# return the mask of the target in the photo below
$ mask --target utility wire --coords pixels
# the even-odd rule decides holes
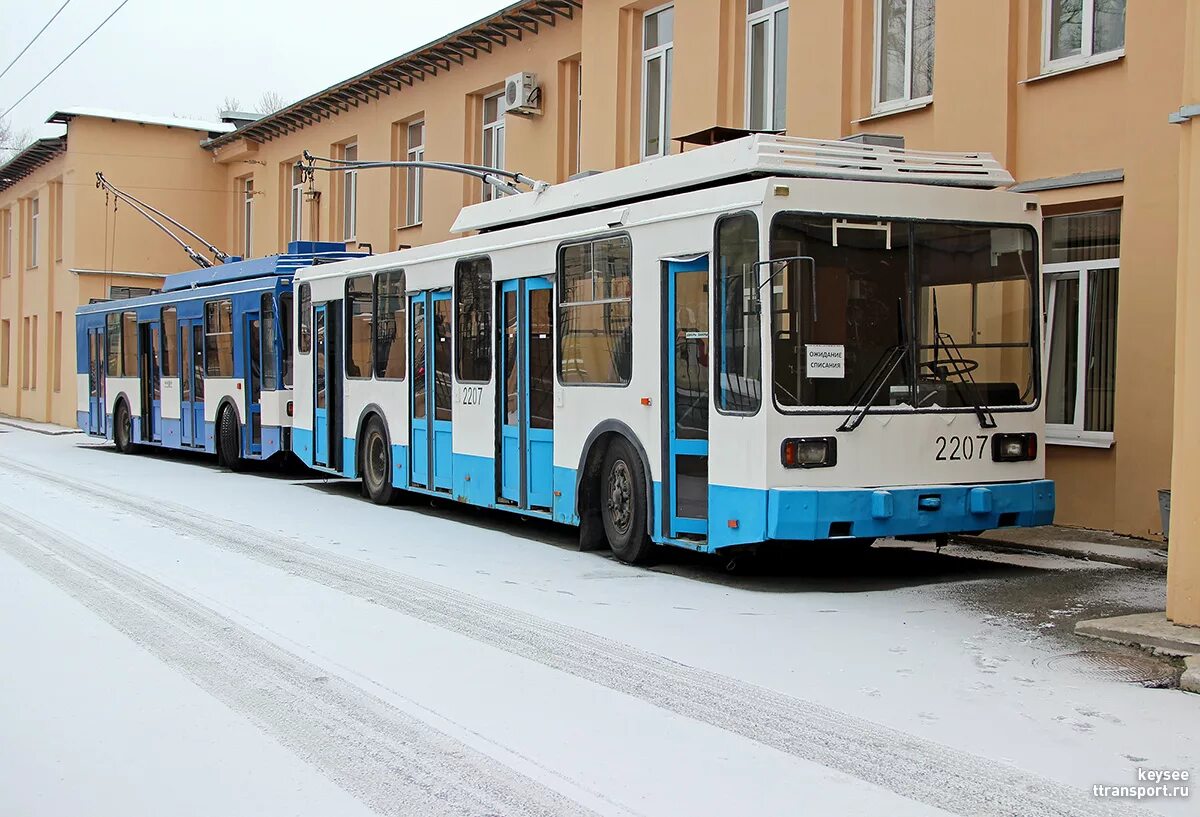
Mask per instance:
[[[35,34],[33,38],[0,73],[0,78],[2,78],[36,41],[67,6],[72,0],[66,0],[45,25]]]
[[[72,56],[96,34],[114,16],[130,1],[123,0],[118,6],[53,68],[40,80],[5,111],[0,117],[5,117],[48,79]]]

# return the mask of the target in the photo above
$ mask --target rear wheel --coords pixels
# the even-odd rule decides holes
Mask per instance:
[[[114,442],[117,450],[123,454],[133,454],[136,448],[132,441],[132,420],[128,405],[122,398],[115,407],[113,420],[114,426]]]
[[[618,436],[609,447],[601,471],[599,497],[600,510],[606,537],[613,553],[619,560],[632,564],[644,564],[651,561],[658,550],[647,533],[648,504],[646,497],[647,487],[643,468],[639,458],[628,441]]]
[[[243,466],[240,443],[240,427],[232,408],[226,406],[221,412],[218,420],[217,431],[217,448],[219,463],[233,471],[240,471]]]
[[[391,479],[391,451],[382,420],[374,415],[368,422],[363,438],[360,463],[364,493],[374,504],[387,505],[392,501],[395,491]]]

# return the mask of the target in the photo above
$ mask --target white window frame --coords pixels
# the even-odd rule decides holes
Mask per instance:
[[[289,241],[302,241],[303,221],[304,185],[302,172],[297,180],[297,172],[301,166],[299,162],[293,162],[289,169],[291,183],[289,197]]]
[[[253,222],[253,211],[254,179],[252,175],[243,179],[242,191],[243,197],[242,207],[243,251],[243,258],[252,258]]]
[[[641,22],[642,44],[641,73],[641,120],[639,154],[642,160],[657,158],[669,154],[670,105],[672,96],[670,85],[670,77],[667,68],[668,62],[673,56],[673,23],[671,41],[646,49],[645,44],[645,23],[647,19],[662,12],[675,9],[672,2],[648,10],[643,13]],[[655,153],[646,153],[646,147],[648,134],[647,93],[648,65],[655,59],[661,60],[660,69],[661,80],[658,117],[660,150]]]
[[[756,12],[749,13],[749,0],[746,0],[747,16],[745,39],[746,52],[745,63],[745,121],[747,129],[754,128],[751,118],[751,98],[753,79],[751,70],[752,54],[752,32],[756,25],[763,24],[767,25],[766,42],[763,112],[772,121],[763,124],[778,125],[778,127],[763,127],[762,130],[785,130],[786,123],[775,123],[773,119],[774,115],[776,86],[775,77],[775,38],[776,14],[789,8],[789,0],[764,0],[771,4]]]
[[[29,237],[28,268],[32,269],[38,267],[38,249],[40,210],[39,197],[34,197],[30,199],[29,210],[30,215],[29,224]]]
[[[1046,283],[1046,302],[1044,306],[1042,371],[1048,378],[1050,361],[1057,282],[1064,280],[1079,280],[1079,305],[1077,346],[1078,352],[1075,393],[1075,421],[1065,424],[1046,422],[1047,443],[1091,447],[1108,448],[1114,444],[1114,433],[1110,431],[1093,431],[1084,429],[1088,365],[1084,359],[1087,348],[1087,333],[1091,320],[1088,294],[1090,285],[1089,273],[1094,270],[1117,270],[1119,281],[1120,267],[1119,258],[1043,264],[1043,277]],[[1048,401],[1048,384],[1043,384],[1043,405]]]
[[[343,172],[343,185],[342,189],[343,201],[343,241],[348,242],[356,242],[357,228],[357,169],[348,169]],[[342,149],[343,158],[352,161],[358,161],[358,146],[356,141],[344,145]]]
[[[1042,0],[1042,68],[1044,75],[1112,61],[1125,56],[1125,47],[1094,53],[1094,18],[1095,0],[1082,0],[1081,42],[1080,54],[1051,60],[1052,46],[1052,38],[1051,23],[1053,19],[1053,5],[1057,0]]]
[[[415,226],[423,223],[423,168],[408,168],[406,177],[405,226]],[[424,140],[425,130],[425,119],[418,119],[405,124],[406,158],[409,162],[423,161],[425,154]],[[412,128],[419,125],[421,129],[421,142],[415,145],[408,141],[411,136]]]
[[[485,143],[484,137],[490,129],[492,133],[492,155],[483,154],[481,165],[500,169],[504,169],[505,135],[505,99],[504,90],[492,94],[485,95],[482,100],[482,115],[486,117],[487,102],[496,99],[496,119],[490,122],[484,119],[481,132],[481,148]],[[483,200],[487,201],[498,197],[499,193],[495,188],[485,182],[483,186]]]
[[[881,102],[882,56],[884,38],[883,25],[883,0],[875,0],[872,108],[872,113],[882,113],[927,105],[933,101],[932,84],[930,94],[919,97],[912,97],[913,22],[914,10],[914,0],[906,1],[904,77],[904,93],[900,98]]]

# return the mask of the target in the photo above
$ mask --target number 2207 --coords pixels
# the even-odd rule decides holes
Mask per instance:
[[[935,444],[938,449],[934,460],[943,461],[955,461],[977,459],[984,459],[989,435],[964,436],[936,437]]]

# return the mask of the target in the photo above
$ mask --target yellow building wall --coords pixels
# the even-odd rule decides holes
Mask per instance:
[[[1200,626],[1200,474],[1194,465],[1200,448],[1200,430],[1195,421],[1196,407],[1200,401],[1200,291],[1200,118],[1194,118],[1176,126],[1180,147],[1178,170],[1180,182],[1178,204],[1181,229],[1178,242],[1178,264],[1179,296],[1176,306],[1177,322],[1175,372],[1174,466],[1172,477],[1172,512],[1168,570],[1167,615],[1174,623]],[[1186,60],[1179,104],[1191,106],[1200,104],[1200,0],[1189,0],[1186,24]]]
[[[227,215],[233,191],[225,188],[226,174],[199,145],[206,134],[199,131],[81,116],[69,122],[66,152],[0,193],[0,210],[13,205],[23,213],[32,197],[39,198],[38,265],[29,269],[22,260],[9,278],[0,278],[0,320],[11,321],[10,379],[7,386],[0,386],[0,413],[70,426],[76,423],[76,371],[74,310],[94,298],[106,298],[109,286],[159,287],[164,274],[194,268],[177,244],[125,204],[115,207],[95,185],[98,169],[116,186],[180,220],[220,247],[226,244]],[[19,259],[29,258],[24,215],[14,225]],[[26,318],[37,323],[37,333],[28,350],[23,326]],[[32,369],[28,388],[22,388],[22,370],[27,358]],[[150,273],[147,277],[129,277],[122,273]],[[56,315],[61,313],[61,329],[55,333]],[[53,204],[56,196],[62,196],[61,209]]]

